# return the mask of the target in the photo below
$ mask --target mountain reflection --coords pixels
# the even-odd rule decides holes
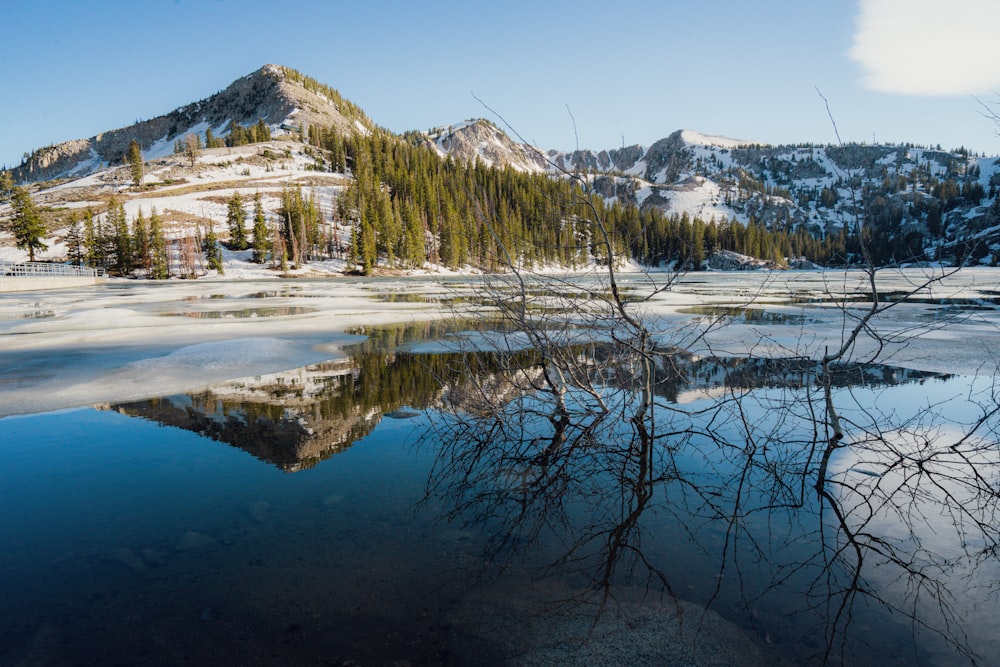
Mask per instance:
[[[414,417],[412,410],[422,410],[440,405],[447,386],[450,400],[462,402],[464,409],[474,409],[472,396],[459,397],[474,387],[479,391],[485,377],[492,377],[492,399],[501,398],[511,387],[511,358],[501,360],[491,351],[450,351],[446,342],[437,351],[424,353],[407,352],[408,343],[447,339],[464,331],[466,323],[458,319],[379,326],[352,331],[367,336],[364,342],[345,348],[346,357],[286,371],[226,382],[199,392],[109,405],[115,412],[189,430],[239,448],[287,472],[303,470],[345,450],[370,433],[385,416]],[[701,358],[673,349],[662,356],[665,361],[657,371],[656,393],[672,403],[696,400],[715,388],[748,389],[767,387],[800,387],[815,375],[815,363],[798,359]],[[834,380],[837,385],[886,386],[923,380],[935,374],[887,367],[859,366],[839,368]],[[538,362],[535,353],[521,350],[514,357],[518,371],[529,371]],[[577,352],[603,362],[611,347],[599,344],[580,347]],[[473,381],[467,374],[474,368],[479,377]]]
[[[452,381],[465,364],[459,363],[459,352],[428,355],[411,354],[398,348],[411,341],[439,335],[448,325],[431,322],[381,327],[371,331],[367,341],[347,348],[347,357],[281,372],[226,382],[200,392],[111,405],[108,409],[195,432],[239,448],[289,473],[308,468],[346,449],[370,433],[384,417],[407,407],[421,410],[431,405],[440,394],[442,382]]]

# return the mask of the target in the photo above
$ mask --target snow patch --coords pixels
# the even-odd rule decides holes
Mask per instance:
[[[692,130],[683,130],[681,133],[681,138],[686,144],[693,145],[704,145],[717,146],[723,148],[736,148],[759,143],[716,135],[708,135]]]

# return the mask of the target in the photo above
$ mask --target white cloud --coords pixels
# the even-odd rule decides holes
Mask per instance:
[[[861,0],[854,41],[848,55],[862,66],[865,72],[864,85],[871,90],[914,95],[960,95],[988,91],[1000,87],[1000,55],[997,39],[1000,34],[1000,2],[996,0]]]

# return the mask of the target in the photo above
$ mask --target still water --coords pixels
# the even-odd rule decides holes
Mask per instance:
[[[195,393],[0,419],[0,450],[4,471],[0,494],[0,664],[30,664],[679,664],[943,664],[997,664],[996,562],[989,545],[969,531],[959,553],[934,542],[936,529],[993,520],[991,498],[962,497],[968,516],[935,516],[940,485],[912,486],[912,502],[857,509],[873,498],[899,498],[871,485],[907,489],[876,446],[855,457],[841,451],[830,463],[847,517],[834,517],[795,472],[804,454],[789,434],[808,423],[786,397],[803,389],[806,367],[727,359],[682,359],[686,372],[660,381],[659,395],[688,414],[718,403],[713,394],[723,387],[744,399],[697,415],[681,447],[664,440],[649,457],[671,473],[631,486],[601,451],[579,456],[543,485],[528,485],[522,463],[491,435],[480,457],[464,459],[479,433],[454,429],[454,414],[441,409],[441,384],[461,383],[472,367],[455,352],[421,352],[420,339],[442,335],[441,324],[364,330],[369,342],[349,348],[349,357],[227,383]],[[990,439],[990,379],[869,366],[845,369],[836,390],[846,421],[863,426],[875,405],[900,433],[917,434],[943,426],[919,417],[933,412],[966,426],[984,418],[975,438]],[[740,471],[738,458],[704,440],[703,422],[754,421],[735,442],[744,451],[747,433],[786,432],[760,469]],[[847,531],[885,548],[860,567],[846,542],[829,537]],[[952,477],[968,472],[957,463],[926,456],[917,467],[948,466]],[[843,584],[859,571],[864,582],[847,596]],[[937,613],[931,590],[950,603],[948,614]],[[985,445],[964,456],[998,461]],[[927,565],[908,570],[891,567],[893,558]],[[906,522],[905,511],[921,513],[923,522]],[[473,367],[493,377],[490,360]]]

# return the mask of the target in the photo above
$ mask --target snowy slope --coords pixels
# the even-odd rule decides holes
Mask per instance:
[[[254,194],[260,192],[270,226],[277,222],[276,213],[281,203],[281,192],[286,187],[302,186],[305,197],[314,196],[325,221],[331,224],[335,196],[350,182],[348,175],[316,172],[312,169],[313,159],[302,151],[303,144],[277,140],[238,147],[204,150],[192,167],[186,157],[170,155],[146,163],[145,182],[151,186],[150,191],[136,192],[128,185],[126,170],[120,167],[107,168],[33,193],[34,200],[40,207],[56,207],[63,211],[60,220],[64,223],[46,241],[48,249],[36,254],[40,261],[64,261],[67,256],[66,236],[70,212],[80,214],[88,208],[100,218],[106,208],[108,198],[114,196],[122,202],[130,221],[141,212],[147,219],[154,209],[163,221],[168,240],[189,236],[210,225],[223,241],[230,235],[226,226],[227,202],[234,192],[240,192],[249,218]],[[232,278],[275,277],[275,272],[268,267],[250,263],[250,251],[235,252],[225,251],[225,276]],[[28,260],[27,252],[15,248],[11,235],[4,230],[0,235],[0,261],[21,262]],[[299,274],[343,271],[344,261],[313,263],[309,268],[297,270]],[[350,229],[338,226],[338,233],[349,241]],[[0,216],[10,215],[10,206],[0,207]]]

